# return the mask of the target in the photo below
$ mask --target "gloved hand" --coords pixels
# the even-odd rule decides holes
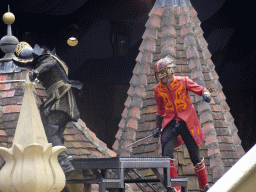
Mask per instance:
[[[152,134],[154,134],[153,137],[155,138],[159,138],[160,134],[161,134],[161,130],[157,128],[154,130],[153,130]]]
[[[211,101],[210,91],[209,93],[209,91],[205,91],[202,96],[204,101],[208,103]]]
[[[29,78],[32,83],[38,76],[39,74],[37,71],[33,70],[32,69],[29,73]]]

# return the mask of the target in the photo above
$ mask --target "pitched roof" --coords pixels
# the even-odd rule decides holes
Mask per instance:
[[[106,144],[99,140],[96,136],[90,129],[86,127],[85,123],[79,118],[78,122],[70,122],[67,126],[64,132],[65,145],[67,148],[67,153],[72,156],[87,157],[111,157],[116,155],[114,152],[107,148]],[[18,121],[20,109],[22,104],[24,90],[23,92],[21,85],[24,82],[14,82],[10,83],[0,83],[0,104],[2,108],[3,112],[3,116],[0,120],[0,146],[10,148],[12,145],[12,141]],[[28,71],[23,71],[16,73],[0,74],[0,81],[13,80],[20,80],[24,79]],[[46,97],[46,92],[44,88],[38,83],[35,84],[34,90],[36,97],[37,104],[40,105]]]
[[[155,139],[147,139],[127,148],[125,146],[150,134],[155,127],[156,114],[156,104],[153,96],[153,92],[156,82],[152,66],[154,62],[168,55],[174,56],[176,63],[175,74],[178,76],[187,76],[200,85],[212,90],[212,99],[210,104],[203,102],[200,96],[190,93],[193,104],[197,112],[206,138],[204,143],[200,147],[200,155],[204,156],[210,183],[214,182],[220,178],[244,153],[240,140],[238,136],[236,127],[220,83],[219,78],[215,70],[215,66],[211,59],[211,54],[208,49],[208,45],[203,36],[203,32],[200,26],[200,21],[195,10],[192,6],[189,0],[157,0],[154,6],[149,14],[149,18],[146,24],[146,28],[136,61],[136,65],[133,71],[133,75],[130,81],[130,87],[122,116],[113,149],[119,156],[157,156],[161,154],[159,141]],[[189,158],[188,152],[185,146],[181,146],[175,150],[174,156],[177,161],[179,175],[184,175],[189,177],[189,190],[198,190],[192,164]]]

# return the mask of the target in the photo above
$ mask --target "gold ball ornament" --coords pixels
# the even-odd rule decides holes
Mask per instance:
[[[9,12],[5,13],[3,16],[3,20],[5,24],[10,25],[15,21],[15,17],[13,13]]]
[[[67,40],[67,44],[70,46],[75,46],[79,43],[78,42],[77,38],[73,37],[71,37]]]

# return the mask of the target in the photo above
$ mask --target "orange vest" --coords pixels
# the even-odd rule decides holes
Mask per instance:
[[[155,86],[154,92],[154,96],[156,101],[157,107],[157,114],[161,116],[165,115],[163,122],[163,130],[170,121],[174,119],[175,115],[179,118],[186,122],[187,127],[190,133],[194,139],[198,147],[205,139],[200,123],[198,119],[197,114],[192,104],[188,91],[194,92],[196,94],[201,96],[206,89],[191,80],[187,77],[174,76],[170,84],[170,89],[164,84],[160,82]],[[181,137],[182,136],[178,136],[175,146],[175,148],[179,146],[184,143]]]

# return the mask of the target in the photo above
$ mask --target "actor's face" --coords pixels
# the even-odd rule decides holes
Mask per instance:
[[[156,73],[156,75],[161,82],[166,84],[167,82],[172,80],[173,69],[171,68],[166,68],[160,71],[161,72]]]

